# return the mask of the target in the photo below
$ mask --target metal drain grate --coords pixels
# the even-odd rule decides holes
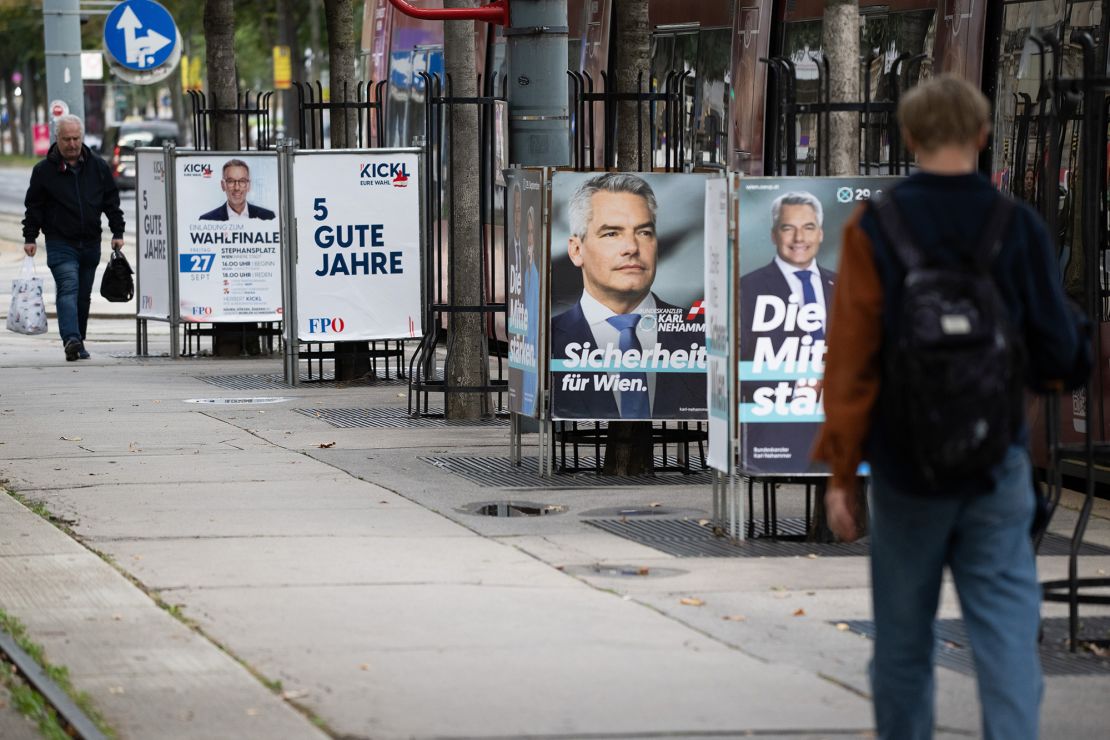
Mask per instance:
[[[781,538],[798,538],[777,540],[763,537],[763,521],[758,516],[753,523],[749,539],[739,542],[715,535],[712,527],[702,526],[694,518],[661,520],[622,517],[613,519],[594,519],[587,522],[611,533],[677,557],[795,557],[813,554],[824,556],[866,556],[870,549],[866,540],[853,543],[809,543],[797,541],[806,534],[805,520],[801,518],[778,518],[776,533]],[[1067,538],[1049,533],[1043,541],[1038,555],[1068,555],[1070,546]],[[1092,544],[1083,544],[1080,553],[1089,556],[1110,555],[1110,548]]]
[[[293,387],[284,381],[284,373],[272,373],[270,374],[252,374],[196,376],[200,380],[222,388],[234,390],[262,390],[287,389]],[[315,373],[311,379],[305,372],[299,376],[299,386],[312,387],[369,387],[407,385],[407,379],[403,378],[376,376],[369,376],[349,381],[336,381],[331,370],[322,375]]]
[[[432,417],[411,417],[406,407],[378,407],[376,408],[334,408],[292,409],[297,413],[323,421],[336,428],[437,428],[461,426],[469,427],[480,426],[508,427],[508,419],[495,418],[474,420],[450,420]],[[433,413],[442,410],[430,409]]]
[[[1039,650],[1043,673],[1049,676],[1081,676],[1110,675],[1110,659],[1100,657],[1082,648],[1073,654],[1067,649],[1068,623],[1067,617],[1042,619],[1044,634]],[[942,619],[934,624],[936,664],[969,676],[975,675],[973,655],[963,621],[959,619]],[[1081,636],[1110,636],[1110,617],[1095,617],[1081,620]],[[850,620],[845,622],[851,631],[871,639],[875,638],[875,626],[873,621],[863,620]]]
[[[757,524],[754,537],[741,542],[715,534],[714,528],[690,519],[667,519],[622,518],[618,519],[589,519],[587,523],[608,532],[677,557],[804,557],[812,554],[826,557],[839,556],[866,556],[870,547],[866,541],[851,543],[811,543],[758,538],[762,528]],[[800,520],[779,519],[778,534],[800,534],[805,532]]]
[[[653,476],[620,477],[616,476],[601,476],[591,472],[557,474],[549,478],[541,477],[537,471],[538,464],[535,458],[524,458],[521,466],[513,465],[508,458],[474,457],[422,457],[421,460],[444,470],[464,477],[480,486],[516,489],[578,489],[623,486],[647,486],[708,484],[712,482],[712,472],[700,471],[686,475],[679,473],[658,473]],[[593,465],[593,458],[582,458],[584,465]],[[663,466],[662,456],[656,456],[655,465]]]

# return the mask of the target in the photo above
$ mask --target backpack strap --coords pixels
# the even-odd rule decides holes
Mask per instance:
[[[925,261],[916,242],[913,238],[893,199],[887,191],[879,196],[871,200],[871,204],[877,217],[880,228],[890,245],[895,255],[908,272],[917,269]]]
[[[1000,194],[991,210],[989,217],[977,242],[979,248],[973,250],[971,256],[974,265],[980,272],[987,272],[1003,246],[1003,242],[1014,208],[1014,201],[1004,194]]]

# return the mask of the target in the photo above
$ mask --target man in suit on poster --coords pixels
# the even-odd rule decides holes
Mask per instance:
[[[786,192],[774,200],[771,206],[772,226],[770,236],[777,252],[770,263],[743,276],[740,281],[741,326],[740,345],[741,360],[764,366],[786,353],[795,356],[789,350],[809,348],[808,356],[823,363],[827,308],[831,306],[836,274],[817,265],[817,258],[823,239],[823,209],[820,200],[807,191]],[[750,423],[746,425],[745,447],[748,461],[758,470],[761,459],[767,461],[767,468],[782,472],[802,472],[809,469],[808,453],[820,424],[790,421],[776,412],[765,416],[766,423]],[[781,379],[757,380],[753,371],[741,375],[741,395],[745,403],[752,403],[760,391],[764,402],[776,397],[766,389],[782,390]],[[795,400],[807,394],[818,395],[820,387],[790,383],[790,399]]]
[[[200,216],[199,221],[243,221],[251,219],[272,220],[277,216],[273,211],[247,202],[251,186],[249,167],[245,161],[240,159],[230,159],[222,167],[221,188],[227,196],[226,203]]]
[[[704,315],[669,304],[651,292],[657,269],[656,197],[647,181],[631,173],[606,173],[583,182],[568,203],[570,230],[567,249],[571,262],[581,270],[583,285],[582,297],[572,308],[552,318],[551,359],[579,365],[552,372],[554,417],[598,420],[705,419],[706,396]],[[643,359],[634,368],[627,367],[632,359]],[[614,358],[624,358],[624,370],[620,365]],[[597,371],[599,365],[617,370]]]

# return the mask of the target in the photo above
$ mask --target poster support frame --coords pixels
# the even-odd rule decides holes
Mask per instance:
[[[283,365],[284,383],[294,387],[299,384],[299,342],[297,338],[296,271],[297,237],[294,213],[292,178],[293,161],[296,148],[295,142],[289,139],[277,146],[279,187],[280,221],[283,243],[286,247],[281,262],[281,275],[283,314]]]
[[[164,178],[165,194],[167,206],[166,212],[167,244],[167,268],[169,279],[170,302],[169,306],[170,342],[170,357],[175,360],[180,357],[179,343],[180,309],[178,262],[178,240],[176,228],[177,217],[175,200],[176,196],[176,180],[174,166],[177,153],[175,142],[168,141],[163,144]]]

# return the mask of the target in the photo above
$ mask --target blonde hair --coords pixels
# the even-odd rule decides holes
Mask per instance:
[[[991,109],[989,101],[973,84],[959,77],[949,74],[943,74],[922,83],[911,89],[902,97],[897,110],[899,123],[918,149],[928,152],[947,145],[959,145],[976,144],[983,129],[991,124]]]

